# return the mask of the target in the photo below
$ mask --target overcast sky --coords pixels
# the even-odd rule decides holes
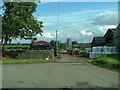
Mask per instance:
[[[116,2],[48,2],[45,0],[43,1],[45,2],[40,3],[37,8],[36,13],[32,14],[40,21],[44,21],[43,22],[44,27],[42,28],[43,30],[43,36],[38,35],[36,36],[39,42],[40,41],[48,41],[55,40],[55,32],[57,29],[58,33],[58,40],[62,42],[66,42],[67,38],[71,37],[70,38],[74,41],[82,42],[91,42],[92,38],[95,36],[103,36],[109,28],[116,28],[118,21],[117,22],[118,16],[118,3]],[[23,43],[27,43],[30,41],[26,41],[17,39],[18,40],[11,42],[13,43],[18,42]],[[58,14],[59,16],[59,21],[58,18]],[[58,20],[58,24],[57,26],[57,22]],[[52,0],[55,1],[57,0]],[[68,0],[64,0],[66,1]]]

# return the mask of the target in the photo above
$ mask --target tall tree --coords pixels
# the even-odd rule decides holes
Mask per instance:
[[[37,4],[34,2],[5,2],[3,7],[4,11],[4,13],[2,19],[2,44],[4,41],[4,44],[7,44],[8,40],[10,43],[12,39],[16,39],[16,38],[33,40],[33,36],[36,36],[36,34],[40,34],[40,36],[42,32],[43,32],[41,28],[42,26],[43,28],[42,23],[43,22],[40,22],[31,14],[36,11]]]

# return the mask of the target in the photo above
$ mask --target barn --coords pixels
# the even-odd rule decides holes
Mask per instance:
[[[104,36],[105,40],[105,45],[108,46],[113,46],[114,44],[113,40],[115,29],[108,29],[108,30]]]
[[[39,41],[37,42],[31,44],[33,45],[49,45],[51,43],[44,41]]]
[[[113,36],[114,44],[117,48],[118,49],[118,53],[120,53],[120,24],[119,24],[116,29],[114,33],[114,38]]]
[[[100,46],[104,46],[105,44],[105,38],[102,36],[96,36],[98,37],[94,37],[91,44],[91,47]]]

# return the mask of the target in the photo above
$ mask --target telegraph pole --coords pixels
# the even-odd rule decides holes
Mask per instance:
[[[58,56],[58,40],[57,33],[57,29],[56,32],[56,50]]]
[[[58,15],[57,20],[57,24],[56,37],[56,48],[57,56],[59,54],[58,51],[58,37],[57,33],[59,21],[59,17],[60,5],[60,0],[59,0],[58,5]]]

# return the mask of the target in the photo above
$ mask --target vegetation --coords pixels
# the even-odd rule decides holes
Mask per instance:
[[[109,55],[102,55],[104,54],[100,55],[101,56],[96,59],[92,61],[92,63],[98,66],[103,67],[114,70],[120,71],[120,66],[119,68],[120,64],[120,55],[115,54]]]
[[[52,47],[56,47],[56,41],[52,40],[51,39],[50,44]],[[58,47],[60,43],[58,40]]]
[[[4,60],[0,60],[0,63],[5,64],[27,64],[40,63],[45,63],[52,62],[53,63],[57,61],[57,59],[51,59],[47,60],[43,59],[2,59]]]
[[[29,45],[30,44],[6,44],[8,45],[4,45],[3,52],[3,53],[8,51],[15,50],[13,49],[18,50],[24,50],[28,49]]]
[[[67,46],[66,43],[60,43],[60,49],[66,49]]]
[[[78,42],[76,41],[72,41],[72,46],[74,44],[78,44]]]
[[[38,34],[42,35],[40,34],[43,32],[41,28],[42,27],[42,22],[40,22],[31,14],[36,11],[37,4],[34,2],[4,2],[3,8],[4,12],[2,18],[2,42],[3,44],[7,44],[9,41],[9,43],[14,39],[18,38],[28,40],[28,39],[32,41],[33,43],[35,39],[36,40],[37,39],[32,37],[37,35]]]
[[[27,47],[31,44],[8,44],[3,47],[7,48],[18,47]]]
[[[59,50],[64,49],[66,49],[66,43],[61,43],[59,40],[58,43]],[[56,41],[52,40],[51,39],[50,44],[52,47],[56,47]]]

